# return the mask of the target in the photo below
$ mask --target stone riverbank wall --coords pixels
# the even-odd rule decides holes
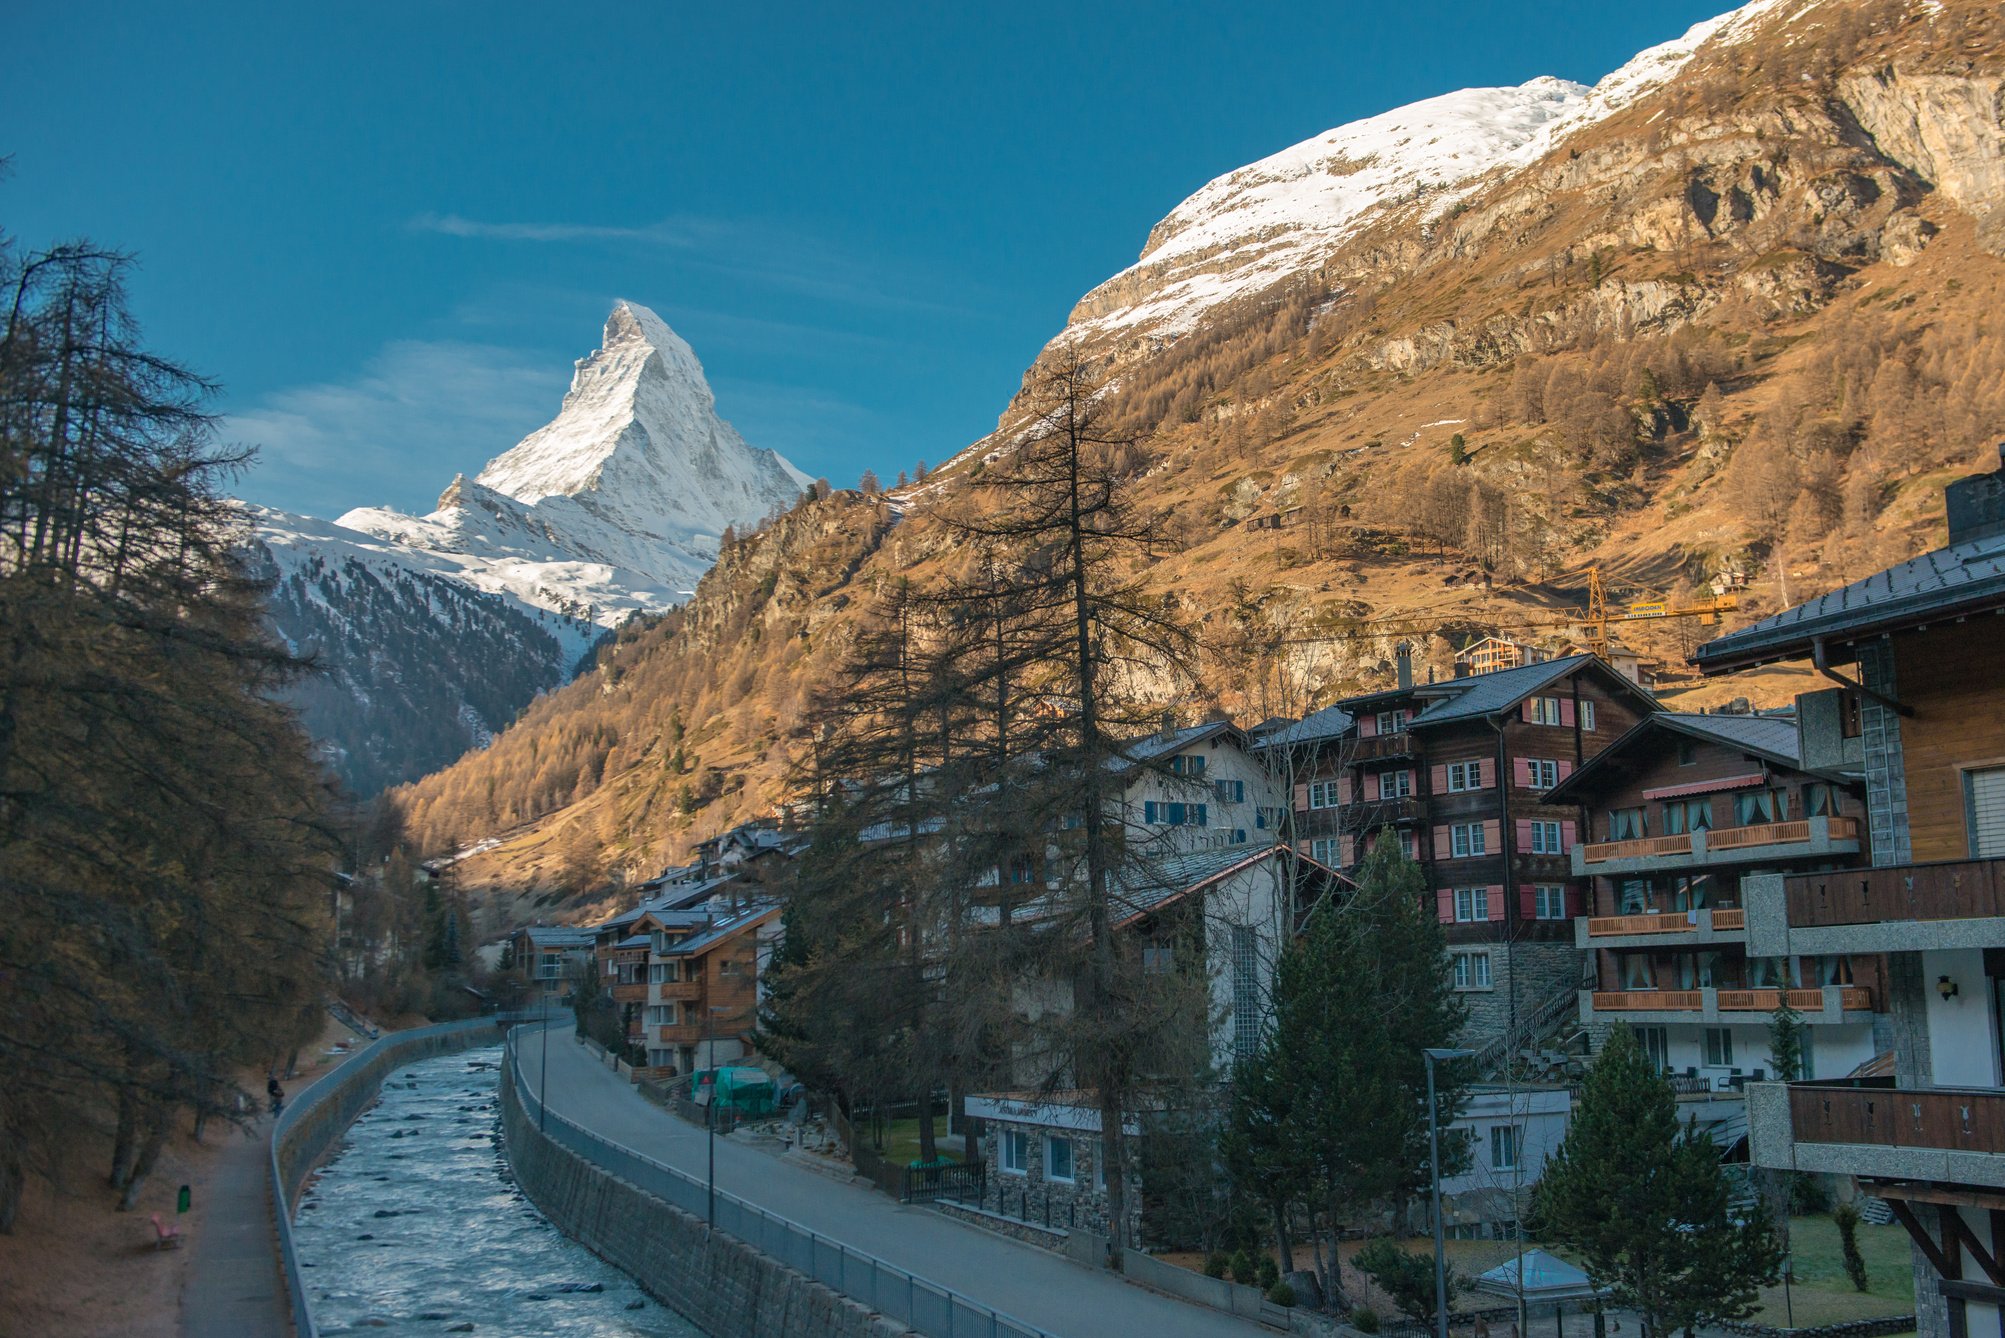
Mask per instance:
[[[711,1232],[703,1221],[582,1158],[540,1131],[534,1116],[524,1109],[511,1073],[505,1070],[501,1082],[501,1106],[508,1156],[520,1188],[558,1229],[636,1280],[646,1291],[715,1338],[758,1338],[778,1334],[830,1335],[834,1338],[893,1338],[913,1331],[836,1292],[721,1230]]]
[[[356,1118],[376,1100],[383,1079],[396,1069],[437,1054],[496,1044],[516,1017],[496,1016],[387,1033],[307,1089],[295,1103],[285,1109],[273,1130],[268,1188],[280,1266],[286,1282],[296,1333],[302,1338],[316,1338],[317,1334],[292,1240],[290,1217],[307,1174],[339,1141]]]

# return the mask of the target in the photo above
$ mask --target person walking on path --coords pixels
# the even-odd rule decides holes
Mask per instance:
[[[284,1100],[284,1091],[275,1074],[268,1074],[267,1091],[270,1102],[271,1113],[275,1118],[282,1112]]]

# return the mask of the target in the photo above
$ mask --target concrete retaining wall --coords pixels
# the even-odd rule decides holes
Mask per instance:
[[[716,1338],[758,1338],[778,1334],[830,1335],[834,1338],[891,1338],[911,1332],[721,1231],[589,1163],[543,1135],[519,1104],[514,1083],[504,1076],[500,1092],[507,1153],[520,1188],[557,1228],[636,1280],[648,1293]]]

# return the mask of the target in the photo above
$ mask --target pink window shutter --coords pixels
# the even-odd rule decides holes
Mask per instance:
[[[1565,892],[1565,907],[1569,917],[1576,917],[1583,914],[1583,891],[1579,886],[1567,885]]]
[[[1297,812],[1306,812],[1309,807],[1308,795],[1309,787],[1307,783],[1298,783],[1294,788],[1294,807]]]
[[[1570,761],[1562,759],[1557,764],[1557,775],[1562,782],[1574,772],[1574,764]]]
[[[1497,777],[1494,760],[1488,759],[1483,759],[1478,761],[1479,783],[1480,788],[1492,788],[1496,785]]]
[[[1363,779],[1364,783],[1365,798],[1367,802],[1375,801],[1380,798],[1380,781],[1377,773],[1366,773]]]
[[[1560,719],[1563,726],[1572,727],[1575,722],[1575,705],[1571,698],[1560,698]]]
[[[1441,794],[1446,793],[1448,788],[1447,775],[1447,768],[1445,764],[1436,764],[1430,768],[1431,792],[1435,794]]]
[[[1435,826],[1433,830],[1433,849],[1435,858],[1452,858],[1452,845],[1448,828],[1444,826]]]
[[[1360,737],[1375,737],[1377,733],[1376,717],[1368,714],[1359,718],[1358,723]]]
[[[1519,910],[1520,918],[1527,920],[1536,919],[1537,909],[1536,888],[1532,885],[1520,885],[1518,890],[1519,894]]]
[[[1530,819],[1516,819],[1515,824],[1515,838],[1517,850],[1521,853],[1530,851],[1532,844],[1532,823]]]
[[[1520,711],[1522,719],[1527,723],[1532,723],[1534,719],[1534,699],[1527,698],[1521,705]]]
[[[1577,825],[1575,821],[1561,821],[1561,852],[1570,852],[1575,846],[1577,842]]]
[[[1452,923],[1454,919],[1454,894],[1452,889],[1438,889],[1437,894],[1437,913],[1440,923]]]
[[[1340,805],[1347,805],[1352,802],[1353,792],[1353,782],[1350,776],[1346,774],[1338,779],[1338,797]]]
[[[1356,864],[1355,838],[1350,836],[1344,836],[1339,838],[1340,861],[1344,867],[1350,867]]]
[[[1493,853],[1501,850],[1501,822],[1495,818],[1484,822],[1483,827],[1486,853]]]
[[[1521,757],[1512,759],[1513,763],[1514,784],[1522,788],[1529,788],[1532,782],[1530,760]]]

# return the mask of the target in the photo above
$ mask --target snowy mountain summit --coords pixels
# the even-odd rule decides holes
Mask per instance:
[[[659,611],[684,601],[714,561],[726,527],[747,527],[797,501],[810,480],[778,454],[751,446],[716,411],[715,399],[693,350],[651,310],[623,300],[607,319],[602,346],[580,362],[556,419],[493,459],[475,478],[456,477],[426,516],[373,507],[350,511],[334,523],[246,506],[259,567],[274,578],[274,624],[297,650],[314,654],[325,671],[295,694],[310,729],[327,744],[333,765],[359,794],[418,777],[487,742],[536,695],[568,681],[597,640],[634,613]]]
[[[349,511],[338,522],[342,527],[429,553],[463,558],[464,578],[478,587],[515,594],[529,604],[571,612],[590,606],[595,620],[611,626],[636,609],[660,609],[681,601],[714,559],[725,527],[751,525],[770,512],[791,505],[811,480],[773,451],[752,447],[720,416],[700,363],[688,344],[648,308],[622,300],[606,321],[602,346],[578,363],[558,417],[488,463],[474,479],[455,478],[432,513],[418,518],[378,507]]]

